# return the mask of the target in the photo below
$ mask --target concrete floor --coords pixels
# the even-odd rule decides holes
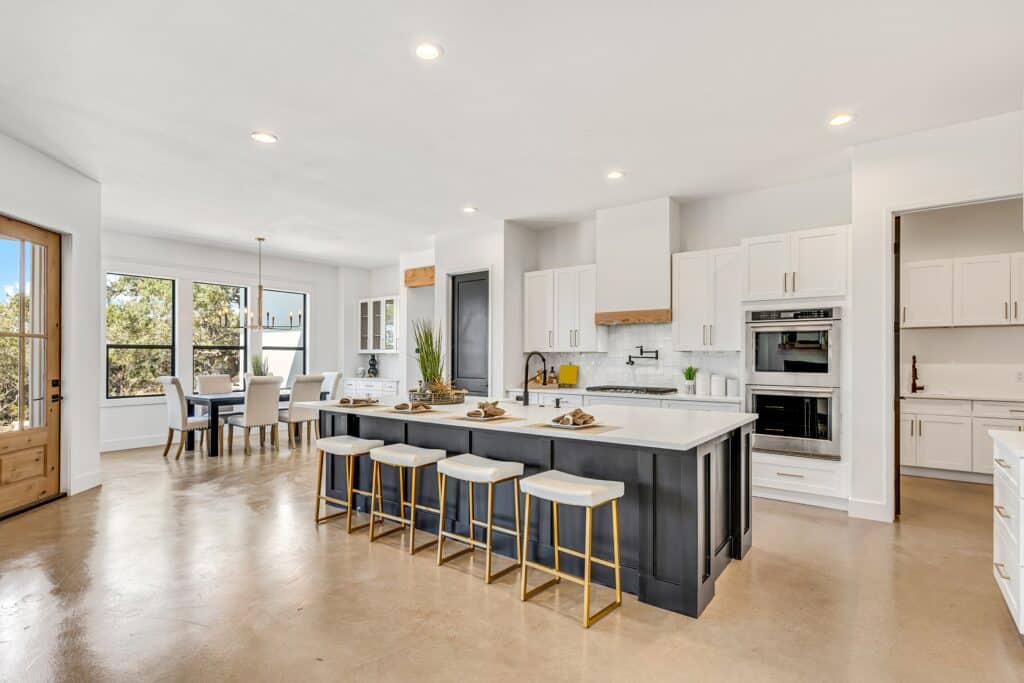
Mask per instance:
[[[718,582],[718,594],[699,621],[645,605],[628,595],[622,608],[586,632],[579,627],[580,587],[565,584],[525,605],[518,600],[516,572],[487,587],[481,582],[482,562],[464,558],[438,569],[430,552],[411,557],[399,551],[402,536],[392,536],[370,548],[364,535],[345,536],[340,519],[318,528],[312,523],[313,453],[303,450],[259,451],[249,457],[161,459],[159,448],[105,454],[103,487],[0,522],[0,681],[303,680],[706,680],[1024,680],[1024,645],[1016,634],[991,575],[991,487],[905,477],[903,519],[895,526],[848,519],[844,513],[756,499],[754,547],[746,560],[732,563]],[[596,606],[611,594],[602,588],[595,590]]]

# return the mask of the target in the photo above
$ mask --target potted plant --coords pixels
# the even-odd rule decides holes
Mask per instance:
[[[697,368],[693,366],[689,366],[683,369],[685,394],[695,394],[695,382],[698,372]]]
[[[441,404],[448,403],[461,403],[464,399],[464,393],[455,391],[443,373],[443,349],[440,329],[435,329],[428,320],[416,320],[411,324],[419,368],[422,377],[420,386],[409,391],[411,400],[427,403]]]
[[[251,359],[251,376],[265,376],[269,374],[269,370],[268,363],[265,357],[256,355],[253,355]]]

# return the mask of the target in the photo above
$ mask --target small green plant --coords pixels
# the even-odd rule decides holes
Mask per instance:
[[[253,376],[266,376],[269,372],[268,363],[265,357],[254,355],[251,359],[251,368]]]
[[[695,381],[698,371],[697,367],[691,366],[687,366],[683,371],[684,379],[688,381]]]

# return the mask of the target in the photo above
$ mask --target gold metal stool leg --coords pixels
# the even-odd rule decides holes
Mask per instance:
[[[350,504],[346,504],[346,501],[331,497],[326,495],[326,484],[324,478],[324,467],[327,454],[322,450],[318,450],[319,455],[317,479],[315,519],[316,523],[320,524],[334,518],[344,515],[349,515],[351,509]],[[345,506],[345,509],[338,512],[322,516],[320,515],[321,501],[326,501]]]

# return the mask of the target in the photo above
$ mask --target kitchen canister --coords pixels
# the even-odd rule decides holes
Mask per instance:
[[[726,393],[726,380],[724,376],[716,374],[712,374],[710,380],[710,395],[716,397],[723,397]]]
[[[709,374],[698,373],[696,380],[696,395],[707,396],[710,392],[710,385],[711,383]]]
[[[739,387],[738,380],[734,378],[728,378],[726,381],[726,394],[729,396],[739,396]]]

